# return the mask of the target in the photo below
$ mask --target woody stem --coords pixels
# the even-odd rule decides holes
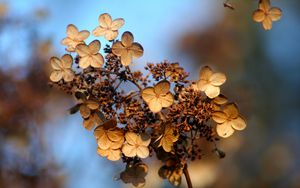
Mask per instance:
[[[188,188],[193,188],[193,187],[190,177],[188,170],[187,164],[185,164],[183,170],[183,172],[185,176],[187,182]]]

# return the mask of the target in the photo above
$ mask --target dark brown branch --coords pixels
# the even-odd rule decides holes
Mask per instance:
[[[186,163],[183,169],[183,172],[185,176],[187,182],[188,188],[193,188],[193,187],[190,177],[187,166],[187,165]]]

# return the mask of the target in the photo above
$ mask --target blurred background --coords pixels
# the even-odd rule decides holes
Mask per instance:
[[[247,118],[248,126],[246,130],[220,142],[220,148],[226,152],[226,158],[220,160],[215,155],[210,155],[190,165],[191,178],[195,187],[289,187],[296,188],[300,187],[300,97],[300,11],[300,1],[296,0],[283,1],[272,0],[272,4],[283,9],[283,18],[279,22],[275,22],[271,31],[264,31],[260,24],[254,23],[251,18],[252,13],[257,7],[257,1],[230,1],[237,7],[234,11],[223,7],[223,0],[189,0],[181,1],[167,0],[161,1],[157,0],[147,1],[134,0],[118,1],[93,0],[89,1],[75,0],[0,0],[0,188],[37,188],[41,187],[68,188],[76,188],[123,187],[128,186],[119,181],[114,180],[125,166],[120,162],[110,162],[96,154],[96,143],[91,132],[86,131],[81,125],[82,121],[78,114],[70,116],[66,110],[74,104],[72,98],[48,86],[49,66],[48,59],[52,56],[60,56],[64,53],[64,46],[60,45],[61,39],[65,37],[66,26],[71,23],[76,25],[81,30],[85,29],[92,31],[98,24],[98,15],[107,12],[114,18],[123,17],[127,22],[120,32],[128,30],[134,34],[135,40],[143,45],[145,52],[143,57],[135,61],[136,69],[142,69],[147,62],[159,62],[166,59],[172,62],[178,62],[191,73],[189,79],[196,80],[201,66],[210,64],[215,70],[226,73],[228,79],[223,88],[223,93],[239,105],[240,111]],[[169,183],[160,179],[157,173],[160,163],[147,160],[148,164],[152,164],[147,179],[146,187],[171,187]],[[185,187],[185,179],[181,187]]]

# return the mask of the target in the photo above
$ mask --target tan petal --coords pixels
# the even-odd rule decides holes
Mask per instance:
[[[124,146],[123,144],[122,150],[123,154],[128,157],[134,157],[138,154],[137,153],[136,147],[129,144],[125,144]]]
[[[201,79],[197,82],[197,83],[196,87],[197,85],[196,91],[197,89],[201,91],[205,91],[207,89],[208,85],[209,85],[207,80]]]
[[[163,95],[162,97],[162,95],[158,98],[162,101],[161,102],[162,107],[168,107],[172,105],[174,101],[174,98],[172,94],[170,93],[166,94],[168,95]]]
[[[246,128],[246,123],[244,119],[242,118],[244,117],[238,116],[237,118],[231,121],[231,126],[236,130],[242,130]]]
[[[132,57],[131,53],[123,53],[121,57],[121,61],[122,65],[126,66],[130,65],[132,61]]]
[[[148,147],[144,146],[140,146],[136,149],[136,153],[138,157],[143,158],[147,158],[149,155],[149,151]]]
[[[136,133],[132,132],[128,132],[125,134],[125,138],[128,144],[133,145],[135,145],[137,143],[138,135]]]
[[[145,133],[141,133],[139,137],[138,142],[139,145],[148,146],[150,144],[151,140],[151,136],[149,134]]]
[[[117,129],[112,129],[114,130],[109,130],[107,133],[109,139],[114,142],[117,142],[125,138],[124,137],[124,136],[122,131]]]
[[[88,119],[84,119],[83,121],[83,125],[87,130],[91,130],[95,125],[94,120],[93,122],[93,118],[91,115]]]
[[[107,156],[107,159],[112,161],[116,161],[120,159],[121,157],[121,151],[118,149],[114,150],[116,149],[109,149],[109,152]]]
[[[132,44],[134,40],[134,38],[131,32],[127,31],[123,33],[122,36],[121,40],[123,45],[126,47],[130,47]]]
[[[266,16],[265,17],[265,12],[261,10],[257,9],[259,10],[254,11],[252,17],[252,19],[256,22],[262,22],[264,20]]]
[[[149,105],[149,109],[154,113],[160,112],[162,108],[161,100],[158,98],[154,98],[147,104]]]
[[[78,29],[75,25],[71,24],[70,23],[67,27],[67,31],[66,32],[68,36],[72,39],[74,39],[78,34]]]
[[[108,138],[106,134],[102,134],[102,136],[98,138],[97,143],[99,148],[104,149],[104,150],[110,148],[110,147],[112,143]]]
[[[173,142],[165,138],[162,138],[160,142],[160,144],[166,152],[170,152],[172,150]]]
[[[92,32],[93,36],[97,37],[102,36],[104,36],[107,31],[108,31],[107,28],[104,28],[100,26],[96,27]]]
[[[99,108],[99,103],[95,101],[91,100],[87,100],[85,103],[88,108],[92,110],[95,110]]]
[[[224,113],[229,117],[227,118],[233,119],[237,118],[239,113],[237,105],[233,103],[230,103],[225,106],[223,112],[224,110]]]
[[[107,30],[105,34],[104,33],[104,38],[105,36],[106,40],[110,40],[108,41],[113,40],[118,36],[118,31]]]
[[[213,101],[215,104],[222,105],[227,103],[228,101],[227,97],[221,94],[219,96],[213,99]]]
[[[211,85],[207,85],[205,92],[205,93],[208,97],[212,99],[213,98],[217,97],[220,93],[220,88],[216,86]]]
[[[128,48],[128,49],[134,58],[138,58],[142,56],[144,51],[143,47],[138,43],[134,42],[136,43],[134,43],[129,47]]]
[[[170,89],[170,83],[168,81],[164,80],[162,81],[161,81],[154,86],[154,92],[158,95],[163,95],[168,93]]]
[[[263,28],[266,30],[271,30],[272,28],[272,21],[270,17],[269,16],[265,16],[267,17],[263,20],[262,25],[263,23]]]
[[[112,45],[112,51],[115,55],[120,56],[121,56],[126,53],[127,53],[127,51],[123,45],[120,41],[116,42]]]
[[[209,79],[209,81],[212,85],[216,86],[219,86],[223,84],[226,80],[226,76],[222,73],[214,73],[214,75],[213,73]]]
[[[99,51],[101,47],[101,44],[99,40],[95,40],[91,42],[88,46],[90,54],[97,54]]]
[[[115,19],[112,23],[111,26],[111,30],[117,30],[121,28],[125,23],[125,20],[121,18],[117,18],[119,19]]]
[[[199,78],[200,76],[200,79],[208,80],[209,78],[213,73],[210,67],[206,66],[204,66],[200,71]]]
[[[97,152],[100,156],[105,157],[107,157],[109,153],[109,150],[104,150],[100,148],[97,148]]]
[[[65,68],[69,68],[70,69],[72,67],[73,59],[71,55],[67,54],[63,55],[61,59],[62,61],[62,67]]]
[[[225,123],[221,124],[217,124],[216,129],[217,134],[221,137],[226,138],[230,136],[234,133],[234,129],[229,125],[231,124]]]
[[[96,139],[100,138],[104,133],[105,135],[105,131],[103,130],[103,126],[99,126],[97,127],[96,127],[94,131],[94,135]]]
[[[224,123],[227,119],[227,117],[225,113],[220,111],[216,111],[218,112],[214,112],[212,115],[212,118],[215,122],[219,124]]]
[[[112,22],[111,16],[107,13],[102,14],[100,15],[98,20],[100,25],[101,26],[105,28],[107,28],[111,26]]]
[[[64,70],[63,78],[65,82],[69,82],[73,80],[75,76],[73,71],[70,69],[66,69],[68,70]]]
[[[282,14],[282,13],[281,9],[274,7],[275,8],[271,8],[269,12],[269,17],[270,17],[272,21],[277,21],[281,18]]]
[[[118,141],[112,142],[110,148],[113,149],[120,149],[124,143],[124,137],[120,137],[122,138]]]
[[[150,87],[146,88],[142,90],[142,95],[141,93],[143,100],[147,103],[149,103],[152,99],[156,97],[156,95],[154,91],[154,88],[153,87]]]
[[[92,56],[93,61],[92,59],[91,64],[91,66],[95,68],[100,68],[104,63],[104,59],[102,55],[98,53],[98,54]]]
[[[54,70],[62,70],[62,63],[60,59],[56,57],[51,57],[50,60],[51,65]]]
[[[81,57],[79,61],[79,67],[83,69],[84,69],[90,66],[90,65],[93,60],[90,56],[84,56],[86,57]]]
[[[90,50],[88,46],[85,44],[79,44],[78,46],[77,44],[76,51],[80,57],[84,57],[89,55],[90,54]]]
[[[91,110],[85,105],[81,105],[80,108],[80,113],[83,118],[88,118],[90,116],[91,112]]]
[[[63,78],[63,73],[62,72],[57,70],[58,71],[53,71],[50,76],[50,80],[54,82],[57,82]]]
[[[259,9],[263,10],[264,12],[268,12],[268,11],[270,8],[270,0],[260,0],[259,5]]]
[[[61,40],[61,44],[67,46],[67,49],[66,50],[70,52],[74,52],[75,50],[76,45],[77,47],[78,42],[74,42],[74,40],[70,39],[72,38],[67,37]]]
[[[83,41],[87,38],[89,37],[90,33],[89,31],[85,30],[81,31],[80,31],[76,37],[75,36],[74,40],[79,41]]]

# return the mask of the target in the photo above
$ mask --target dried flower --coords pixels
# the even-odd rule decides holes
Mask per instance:
[[[145,158],[148,157],[149,153],[148,145],[150,144],[151,140],[149,136],[150,135],[144,134],[146,133],[142,134],[139,135],[133,132],[128,132],[125,134],[126,142],[122,148],[122,152],[123,152],[125,156],[129,157],[133,157],[137,156],[141,158]]]
[[[79,44],[83,44],[85,39],[89,37],[90,33],[89,31],[85,30],[79,32],[76,26],[72,24],[69,24],[67,27],[66,34],[67,32],[67,37],[62,40],[61,43],[66,46],[67,46],[66,50],[69,52],[74,52],[77,45]]]
[[[83,120],[83,125],[87,130],[91,130],[92,129],[97,125],[99,125],[103,123],[103,121],[99,116],[97,113],[92,113],[88,118]]]
[[[145,184],[145,176],[146,176],[148,171],[148,167],[146,164],[142,163],[138,163],[131,165],[127,165],[125,171],[123,171],[120,175],[121,180],[125,183],[131,183],[136,187],[143,187]]]
[[[65,82],[69,82],[72,81],[74,77],[74,73],[72,69],[72,67],[73,59],[71,55],[65,54],[60,59],[56,57],[52,57],[50,60],[51,65],[54,70],[51,74],[50,76],[50,80],[54,82],[57,82],[61,80],[62,78]]]
[[[219,86],[221,86],[226,80],[226,76],[222,73],[214,73],[211,69],[210,67],[206,66],[202,68],[200,72],[200,78],[198,82],[197,83],[197,89],[199,89],[201,91],[205,92],[206,95],[210,98],[214,98],[218,96],[220,94],[220,90]]]
[[[246,128],[246,123],[242,116],[240,115],[239,114],[237,106],[233,103],[230,103],[225,106],[223,111],[218,111],[214,112],[212,118],[217,124],[216,130],[218,135],[222,137],[226,138],[230,136],[234,133],[234,130],[242,130]]]
[[[104,59],[102,55],[99,52],[101,45],[100,41],[96,40],[94,40],[88,45],[84,44],[80,44],[76,47],[76,51],[80,57],[79,64],[79,66],[83,69],[87,68],[87,67],[91,66],[95,68],[99,68],[103,65],[104,61]]]
[[[256,22],[261,22],[264,29],[266,30],[270,30],[272,27],[272,23],[273,21],[277,21],[281,18],[282,14],[282,10],[276,7],[270,7],[270,0],[260,0],[258,9],[254,11],[253,16],[253,20]]]
[[[95,101],[91,100],[85,100],[80,106],[79,111],[80,109],[80,113],[83,118],[87,118],[91,115],[91,111],[93,110],[97,110],[99,108],[99,104]]]
[[[105,13],[100,15],[98,20],[99,22],[99,26],[94,29],[92,33],[95,37],[104,36],[106,40],[111,40],[115,39],[118,35],[118,30],[123,26],[125,22],[124,19],[120,18],[116,19],[112,21],[112,20],[111,16],[107,13]]]
[[[172,149],[173,143],[177,141],[179,137],[179,134],[176,133],[174,129],[171,125],[167,125],[165,128],[164,133],[161,138],[158,147],[162,146],[163,148],[166,152],[170,152]]]
[[[172,94],[169,90],[170,90],[170,83],[167,81],[161,81],[153,87],[149,87],[145,88],[142,92],[142,97],[147,104],[148,104],[151,111],[155,113],[159,112],[164,107],[168,107],[172,105],[174,100],[174,98]]]
[[[142,46],[138,43],[134,42],[134,38],[131,32],[127,31],[123,33],[121,41],[119,41],[113,44],[112,48],[112,52],[116,55],[120,57],[121,57],[121,63],[125,66],[127,66],[131,64],[133,58],[138,58],[142,56],[144,51]]]

